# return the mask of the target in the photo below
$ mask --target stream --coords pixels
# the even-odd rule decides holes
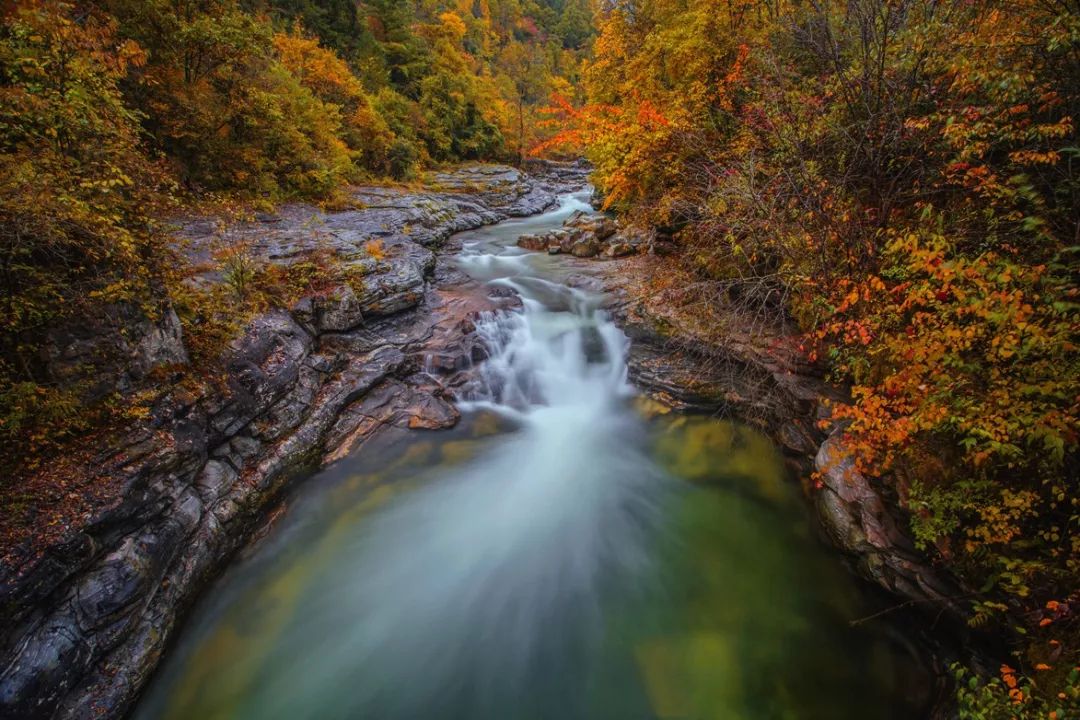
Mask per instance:
[[[895,629],[876,621],[855,623],[879,610],[814,534],[801,493],[769,439],[751,429],[725,420],[669,413],[638,396],[627,380],[627,339],[602,311],[602,298],[567,285],[568,259],[518,250],[516,236],[557,228],[572,211],[589,208],[578,193],[548,213],[460,234],[456,262],[480,292],[509,287],[521,297],[522,309],[484,315],[476,325],[491,353],[461,394],[462,422],[447,431],[386,430],[346,458],[300,484],[283,518],[209,590],[188,619],[133,716],[139,720],[246,720],[364,718],[377,720],[776,719],[899,719],[919,716],[909,697],[914,670]]]

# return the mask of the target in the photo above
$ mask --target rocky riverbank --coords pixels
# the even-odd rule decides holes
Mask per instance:
[[[259,258],[288,265],[327,245],[347,261],[366,264],[360,289],[344,286],[257,317],[225,351],[217,388],[197,395],[178,387],[160,395],[147,420],[97,452],[81,470],[80,487],[98,487],[93,504],[59,521],[60,529],[46,535],[29,535],[5,550],[0,573],[0,658],[0,716],[27,718],[106,718],[123,716],[154,669],[180,617],[205,585],[258,530],[295,475],[345,454],[383,427],[440,428],[458,420],[446,396],[472,361],[484,355],[471,320],[476,312],[514,303],[516,299],[455,291],[468,279],[440,263],[433,249],[455,232],[546,210],[560,193],[585,185],[584,168],[571,165],[545,165],[529,176],[507,167],[474,166],[434,175],[424,190],[377,187],[355,188],[350,209],[334,213],[296,204],[223,229],[213,218],[189,218],[181,225],[176,242],[197,263],[214,243],[246,243]],[[147,365],[134,374],[121,367],[118,376],[137,383],[155,363],[184,361],[183,339],[170,310],[164,323],[111,334],[123,339],[126,355]],[[53,358],[58,364],[83,356],[98,338],[87,331],[60,336]],[[381,243],[383,257],[374,261],[359,250],[374,239]],[[195,281],[220,282],[212,270]]]

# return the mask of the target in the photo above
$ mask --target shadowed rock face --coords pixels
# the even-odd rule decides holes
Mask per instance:
[[[119,303],[105,307],[100,316],[55,328],[48,333],[41,348],[42,369],[49,380],[62,386],[79,385],[84,388],[82,395],[87,402],[96,402],[114,391],[127,392],[139,383],[154,369],[162,366],[186,364],[189,356],[183,343],[180,321],[173,309],[164,303],[151,313],[133,303]]]
[[[383,427],[438,428],[453,425],[459,416],[448,400],[483,353],[473,322],[477,313],[514,304],[517,299],[446,290],[463,279],[439,268],[433,249],[454,232],[546,209],[559,192],[584,186],[584,168],[552,165],[534,177],[506,167],[474,166],[433,176],[436,189],[415,192],[386,188],[359,188],[353,193],[358,207],[334,214],[299,204],[217,233],[211,219],[188,220],[177,241],[195,262],[208,255],[215,242],[249,242],[260,257],[287,264],[326,244],[355,262],[373,263],[361,250],[372,239],[382,240],[386,256],[371,265],[361,288],[342,288],[256,318],[224,354],[219,389],[196,397],[177,390],[156,403],[149,422],[100,454],[96,475],[121,489],[102,509],[70,528],[64,540],[49,548],[25,548],[21,560],[0,566],[0,716],[26,718],[110,718],[123,716],[154,669],[181,613],[225,562],[257,529],[294,474],[342,456]],[[187,360],[172,311],[127,348],[134,377],[155,365]],[[217,280],[210,272],[200,282]]]
[[[859,559],[861,574],[897,595],[938,608],[946,609],[957,617],[963,617],[964,611],[954,600],[963,594],[957,586],[926,564],[899,525],[877,489],[856,467],[849,453],[845,452],[841,432],[835,431],[822,444],[814,460],[822,486],[815,495],[815,503],[824,528],[834,544],[848,554]]]

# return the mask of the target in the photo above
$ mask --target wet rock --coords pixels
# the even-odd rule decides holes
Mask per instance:
[[[521,248],[534,251],[543,251],[547,248],[548,242],[546,237],[526,234],[519,237],[516,244]]]
[[[457,423],[460,418],[460,413],[455,407],[441,398],[428,394],[417,393],[413,397],[413,401],[400,411],[399,417],[410,429],[439,429],[451,427]]]
[[[964,612],[953,598],[964,596],[953,579],[945,576],[928,565],[918,556],[910,540],[902,530],[876,488],[856,467],[849,451],[845,449],[841,433],[838,429],[821,445],[814,462],[822,485],[815,495],[815,503],[825,531],[836,546],[856,559],[860,572],[868,579],[894,594],[916,601],[932,612],[948,611],[957,618],[964,618]]]

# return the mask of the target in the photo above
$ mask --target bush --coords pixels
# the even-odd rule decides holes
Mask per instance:
[[[418,169],[419,153],[414,143],[404,138],[398,137],[391,143],[388,153],[388,167],[390,176],[395,179],[401,181],[411,180],[415,177]]]
[[[388,173],[389,149],[394,137],[387,123],[376,110],[358,78],[354,75],[348,65],[331,51],[321,47],[316,40],[303,36],[300,26],[295,26],[292,33],[277,33],[273,39],[275,50],[283,65],[323,102],[337,109],[341,119],[340,137],[348,147],[357,166],[377,175]]]
[[[1000,678],[984,679],[955,664],[952,669],[957,682],[958,720],[1067,720],[1080,716],[1080,670],[1072,669],[1068,674],[1062,690],[1050,699],[1039,698],[1031,680],[1018,675],[1017,671],[1006,665],[1000,667]]]

